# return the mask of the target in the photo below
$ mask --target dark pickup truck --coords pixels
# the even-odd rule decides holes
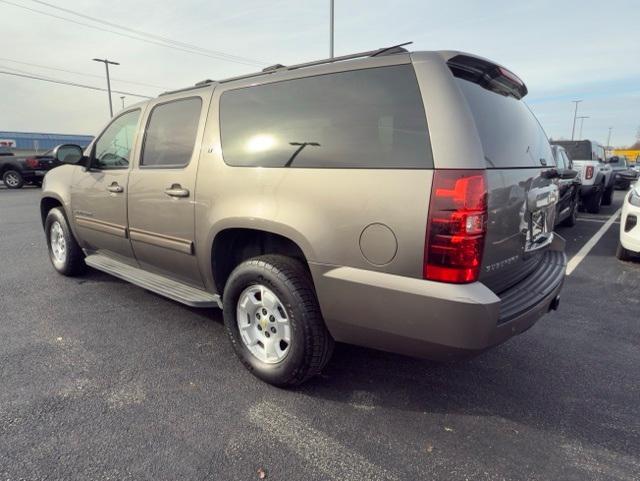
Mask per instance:
[[[43,178],[47,171],[60,164],[50,155],[51,150],[41,155],[17,156],[10,152],[0,152],[0,178],[8,189],[18,189],[27,184],[41,185]]]

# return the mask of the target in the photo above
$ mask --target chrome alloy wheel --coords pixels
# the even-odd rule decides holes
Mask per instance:
[[[5,175],[4,181],[7,185],[9,187],[16,187],[19,185],[20,181],[18,175],[12,172],[9,173]]]
[[[57,221],[52,223],[50,230],[50,241],[51,251],[55,260],[59,263],[64,263],[66,259],[67,250],[66,246],[66,242],[61,224]]]
[[[286,311],[282,303],[272,290],[262,285],[252,285],[244,290],[239,297],[237,304],[237,312],[236,319],[240,335],[244,344],[255,357],[262,362],[270,364],[281,362],[289,352],[291,341],[291,325]]]

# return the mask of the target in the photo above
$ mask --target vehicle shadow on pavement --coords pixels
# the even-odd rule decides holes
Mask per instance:
[[[554,370],[552,366],[562,367],[576,364],[561,358],[563,353],[557,352],[558,358],[553,359],[554,352],[547,349],[543,362],[533,348],[520,341],[520,348],[513,346],[501,346],[474,359],[444,363],[437,363],[338,343],[333,359],[322,374],[299,388],[300,393],[353,406],[354,393],[369,401],[372,414],[376,408],[433,414],[501,418],[521,431],[542,431],[555,434],[569,444],[574,440],[637,457],[638,431],[628,425],[624,426],[612,421],[631,417],[620,404],[611,403],[603,410],[602,398],[590,393],[589,388],[597,392],[602,388],[585,385],[578,372]]]

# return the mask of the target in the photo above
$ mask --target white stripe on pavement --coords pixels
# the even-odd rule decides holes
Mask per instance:
[[[273,436],[273,441],[281,443],[316,469],[322,472],[324,476],[336,481],[369,481],[373,480],[398,481],[398,477],[360,455],[326,434],[309,426],[308,421],[300,419],[285,410],[280,406],[272,402],[264,401],[251,407],[248,412],[248,418],[254,424],[264,430],[265,434]]]
[[[567,265],[566,274],[568,277],[576,269],[581,262],[589,253],[610,227],[616,220],[622,209],[618,209],[583,246],[570,260]]]

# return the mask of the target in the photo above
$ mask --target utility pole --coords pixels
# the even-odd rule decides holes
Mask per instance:
[[[330,58],[334,58],[334,0],[330,0]]]
[[[571,140],[574,140],[575,134],[575,129],[577,116],[578,106],[578,104],[583,101],[581,100],[574,100],[573,103],[575,103],[575,107],[573,123]]]
[[[612,130],[613,127],[609,127],[608,130],[608,134],[607,147],[610,148],[611,148],[611,143],[610,145]]]
[[[120,65],[118,62],[110,61],[107,59],[101,59],[95,58],[91,60],[98,62],[101,62],[105,64],[106,72],[107,85],[109,105],[110,112],[110,116],[113,117],[113,111],[111,93],[110,81],[109,72],[109,65]]]
[[[124,99],[127,97],[123,96],[120,96],[120,97],[122,104],[122,109],[126,108],[125,107],[125,104]]]
[[[578,116],[577,119],[580,119],[580,125],[579,136],[579,140],[582,140],[582,135],[584,120],[590,118],[589,116]]]

